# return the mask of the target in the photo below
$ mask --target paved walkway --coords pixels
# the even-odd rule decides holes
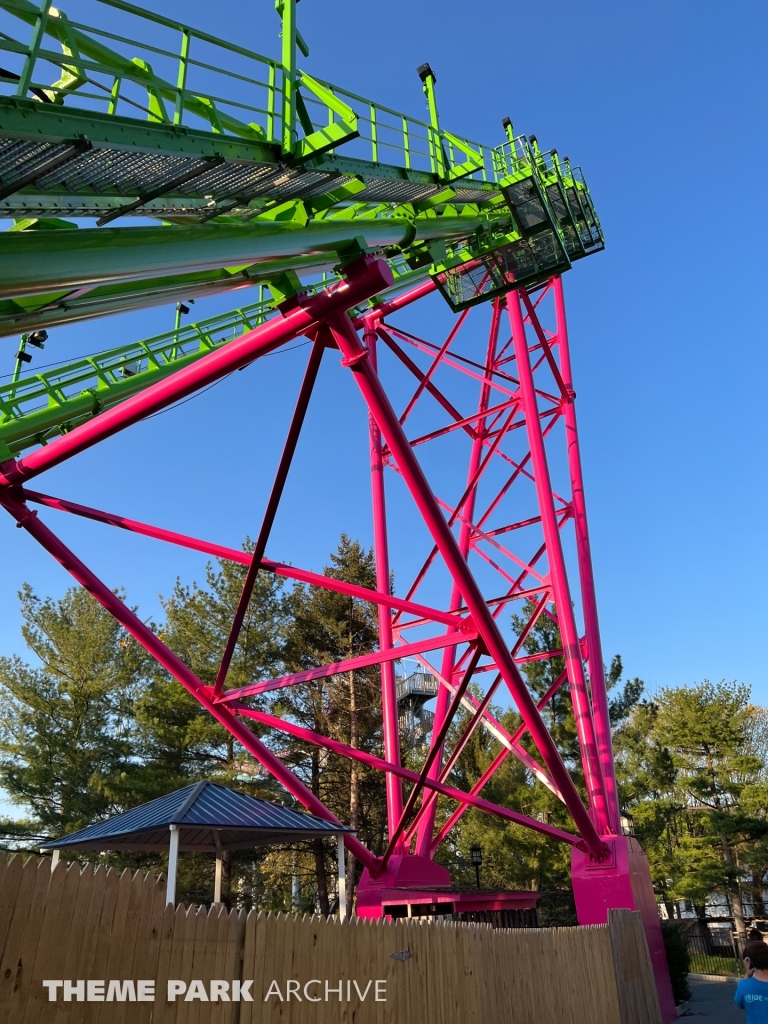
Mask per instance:
[[[692,995],[690,1002],[687,1016],[714,1021],[720,1024],[744,1024],[745,1019],[744,1013],[733,1005],[736,981],[706,981],[689,978],[689,985]]]

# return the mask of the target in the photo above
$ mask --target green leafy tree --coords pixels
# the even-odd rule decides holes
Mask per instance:
[[[136,715],[142,754],[149,770],[155,770],[166,790],[193,778],[216,778],[224,783],[254,774],[254,761],[178,682],[158,667],[137,701]],[[246,567],[223,559],[206,566],[205,585],[177,583],[171,596],[162,602],[166,620],[158,635],[205,684],[213,686],[245,579]],[[226,687],[238,687],[279,674],[283,667],[283,650],[288,608],[281,578],[263,571],[258,576],[226,679]],[[254,548],[248,539],[242,547],[249,552]]]
[[[685,897],[701,906],[710,894],[719,890],[730,895],[738,933],[745,933],[741,881],[751,855],[761,861],[766,837],[764,762],[750,747],[750,731],[754,714],[747,687],[734,683],[704,681],[693,686],[661,690],[654,701],[644,701],[638,706],[616,738],[624,794],[633,807],[642,843],[649,855],[657,889],[667,901]]]
[[[252,795],[281,800],[285,795],[281,788],[175,679],[155,663],[153,672],[136,699],[137,750],[156,795],[204,778],[247,789]],[[206,566],[205,584],[176,582],[172,595],[161,601],[166,618],[158,635],[205,684],[213,686],[247,571],[244,565],[221,559]],[[239,687],[282,672],[287,606],[282,579],[264,571],[258,575],[225,683],[226,687]],[[240,903],[258,900],[261,856],[247,851],[224,855],[222,889],[227,900],[236,891]],[[180,867],[179,889],[199,899],[213,897],[209,858],[186,858]],[[251,553],[254,545],[246,539],[242,549]],[[251,722],[248,726],[256,733],[259,729]]]
[[[60,600],[38,598],[27,584],[20,593],[23,638],[37,661],[30,665],[18,657],[0,659],[0,782],[13,801],[31,808],[35,826],[55,835],[76,830],[95,820],[142,801],[141,765],[135,760],[135,703],[150,670],[148,657],[117,622],[81,588],[70,588]]]
[[[376,606],[327,589],[295,587],[289,599],[291,616],[287,631],[286,662],[291,671],[300,671],[322,664],[332,663],[373,651],[379,641]],[[273,702],[274,712],[291,719],[305,727],[359,749],[381,754],[381,699],[378,667],[345,673],[278,691]],[[293,741],[283,748],[308,787],[342,820],[359,830],[360,838],[377,852],[382,848],[385,833],[384,784],[381,775],[356,762],[331,754],[316,746]],[[376,587],[374,555],[344,534],[323,573],[328,576],[371,589]],[[327,877],[329,856],[321,840],[314,843],[315,870],[319,904],[324,913],[329,907]],[[347,893],[351,904],[357,881],[358,866],[354,856],[347,854]]]

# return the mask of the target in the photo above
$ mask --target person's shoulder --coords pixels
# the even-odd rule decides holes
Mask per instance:
[[[751,990],[762,992],[768,991],[768,982],[761,981],[753,976],[742,978],[737,985],[737,991],[753,991]]]

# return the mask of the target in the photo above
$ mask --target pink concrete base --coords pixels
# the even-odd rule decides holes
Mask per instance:
[[[406,855],[394,855],[389,860],[386,871],[376,879],[372,879],[367,869],[364,870],[356,892],[356,912],[359,917],[379,918],[383,916],[382,905],[384,890],[407,888],[447,887],[451,886],[451,878],[448,870],[426,857]]]
[[[574,848],[572,852],[572,880],[578,919],[581,925],[606,924],[608,909],[629,909],[641,913],[656,981],[662,1015],[665,1024],[677,1018],[656,903],[647,859],[634,837],[604,837],[612,852],[611,860],[597,864],[586,854]]]

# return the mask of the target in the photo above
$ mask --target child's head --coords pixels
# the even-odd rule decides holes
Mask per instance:
[[[748,936],[748,942],[759,942],[764,941],[764,937],[762,932],[758,928],[754,927],[749,930]]]
[[[768,970],[768,944],[761,941],[748,943],[744,951],[744,960],[748,959],[750,967],[758,971]]]

